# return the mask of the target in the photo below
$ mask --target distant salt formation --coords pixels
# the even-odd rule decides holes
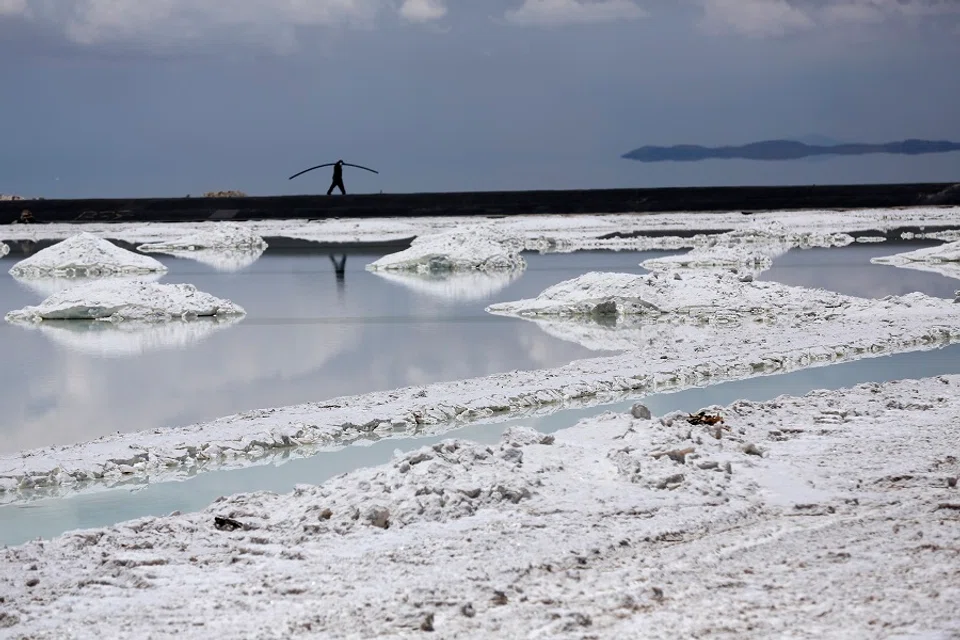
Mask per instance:
[[[180,237],[173,240],[144,244],[137,247],[138,251],[164,253],[175,257],[192,259],[210,266],[219,271],[231,272],[240,270],[252,264],[261,256],[268,246],[262,237],[242,225],[226,223],[217,223],[213,226]]]
[[[960,240],[932,247],[924,248],[908,252],[872,258],[871,263],[876,264],[887,265],[941,274],[947,277],[960,279]]]
[[[523,249],[523,242],[490,225],[479,225],[461,229],[451,230],[417,237],[408,249],[385,256],[367,266],[367,270],[410,271],[421,273],[429,273],[476,270],[481,271],[505,271],[525,269],[526,263],[519,252]]]
[[[53,276],[60,277],[96,277],[108,275],[162,273],[166,272],[168,268],[154,258],[123,249],[104,239],[87,232],[81,232],[38,252],[14,265],[9,272],[16,277],[28,278]]]
[[[122,281],[102,280],[79,285],[52,295],[39,305],[26,307],[6,314],[6,320],[13,323],[52,320],[96,320],[116,322],[130,320],[160,322],[178,319],[189,320],[201,317],[245,315],[245,310],[232,302],[199,291],[191,284],[163,284],[139,281]]]
[[[204,193],[202,197],[211,198],[222,198],[243,197],[247,197],[247,193],[237,190],[224,190],[220,191],[212,191]]]
[[[0,194],[0,201],[18,201],[26,199],[21,196],[13,194]]]
[[[6,255],[10,252],[10,250],[9,246],[2,242],[0,242],[0,257],[2,257]]]

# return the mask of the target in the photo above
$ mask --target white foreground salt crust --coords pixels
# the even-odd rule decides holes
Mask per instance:
[[[161,323],[137,320],[126,320],[122,322],[105,322],[98,320],[81,320],[30,322],[19,325],[38,331],[55,343],[69,350],[87,355],[116,358],[137,356],[151,352],[170,349],[179,349],[199,343],[214,333],[227,328],[242,321],[243,315],[199,317],[189,321],[177,319]]]
[[[490,225],[475,225],[465,228],[417,237],[408,249],[385,256],[366,266],[367,270],[408,271],[427,273],[476,270],[483,271],[499,271],[522,270],[527,265],[519,253],[524,243],[520,240],[507,236]]]
[[[163,264],[153,258],[120,248],[109,241],[88,232],[81,232],[43,250],[15,264],[9,271],[12,275],[23,278],[56,276],[71,277],[95,277],[103,275],[163,273],[168,270]]]
[[[230,249],[255,251],[260,250],[261,252],[267,248],[267,243],[247,226],[234,223],[219,222],[221,223],[207,223],[198,231],[167,241],[144,244],[137,247],[138,251],[149,252],[162,252]]]
[[[91,282],[56,293],[37,305],[10,312],[6,316],[7,322],[36,322],[48,320],[88,320],[113,321],[130,320],[165,321],[180,317],[186,321],[195,317],[241,315],[246,312],[239,306],[231,302],[199,291],[191,284],[163,284],[139,281],[108,281]]]
[[[960,419],[960,376],[861,385],[852,389],[705,408],[723,415],[722,425],[694,425],[680,412],[650,419],[607,413],[551,435],[515,426],[494,447],[452,439],[399,456],[387,465],[347,473],[318,486],[300,485],[292,494],[250,493],[219,499],[199,513],[143,518],[105,528],[81,531],[0,551],[0,622],[15,637],[63,637],[80,628],[93,637],[168,637],[376,637],[431,633],[457,638],[708,637],[733,638],[808,637],[953,637],[960,629],[956,537],[960,464],[955,455],[956,425]]]
[[[694,315],[684,323],[656,323],[650,332],[633,338],[630,351],[622,355],[578,361],[559,368],[537,371],[518,371],[465,380],[333,399],[325,402],[246,412],[205,423],[174,429],[107,436],[84,444],[50,447],[0,457],[0,502],[11,502],[49,493],[60,495],[83,489],[86,482],[107,483],[138,477],[150,482],[180,479],[195,471],[267,462],[277,454],[289,457],[360,440],[445,432],[466,423],[510,418],[521,412],[597,404],[622,398],[624,394],[640,395],[687,388],[908,351],[932,349],[960,341],[960,315],[952,302],[917,294],[872,301],[771,283],[733,283],[744,288],[727,290],[727,295],[769,306],[759,316],[748,306],[741,315],[726,313],[722,322],[704,315],[710,331],[698,326]],[[717,294],[663,290],[664,297],[707,299]],[[706,288],[723,279],[710,275],[699,280]],[[682,285],[693,278],[669,281]]]
[[[443,300],[469,301],[486,299],[498,293],[522,275],[521,270],[497,271],[460,271],[441,273],[426,273],[376,270],[371,272],[386,280],[400,285],[419,294]]]

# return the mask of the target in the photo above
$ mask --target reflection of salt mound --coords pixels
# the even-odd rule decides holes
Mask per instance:
[[[261,252],[267,248],[267,243],[258,235],[245,226],[232,223],[211,223],[211,227],[172,240],[145,244],[138,246],[138,250],[148,252],[194,251],[206,249],[229,249],[260,250]]]
[[[933,247],[924,248],[908,252],[886,256],[872,258],[870,263],[888,265],[941,274],[947,277],[960,279],[960,240]]]
[[[682,276],[676,272],[654,272],[646,275],[594,272],[552,286],[535,298],[492,305],[486,311],[506,315],[570,317],[591,317],[611,322],[622,316],[638,316],[657,317],[669,314],[698,316],[711,321],[722,321],[745,315],[762,315],[770,317],[786,311],[808,313],[815,316],[833,313],[839,308],[849,305],[851,298],[824,290],[793,287],[773,282],[743,282],[739,279],[695,271]]]
[[[24,278],[20,276],[13,276],[19,284],[37,294],[44,297],[48,297],[62,291],[78,286],[98,281],[107,281],[116,282],[125,281],[129,282],[133,281],[154,282],[163,277],[164,273],[153,273],[138,275],[111,275],[100,278],[78,277],[65,277],[47,276],[35,278]]]
[[[2,242],[0,242],[0,257],[2,257],[8,254],[10,250],[9,246]]]
[[[53,341],[73,351],[86,354],[107,357],[135,356],[154,351],[181,348],[198,343],[217,331],[231,326],[241,321],[242,315],[199,317],[191,321],[177,320],[160,323],[135,320],[117,323],[94,320],[49,320],[38,323],[28,323],[23,325],[40,331]]]
[[[15,264],[10,270],[11,275],[28,278],[48,276],[85,277],[97,277],[102,275],[164,273],[167,269],[163,264],[153,258],[120,248],[107,240],[86,232],[81,232],[43,250]]]
[[[491,226],[477,226],[417,237],[408,249],[385,256],[366,266],[368,270],[406,270],[423,273],[476,270],[485,271],[525,269],[526,264],[520,253],[522,243],[506,236]]]
[[[163,251],[163,253],[174,257],[193,260],[211,267],[219,272],[232,272],[239,271],[253,264],[264,252],[264,248],[236,249],[224,248],[220,249],[174,250]]]
[[[139,281],[92,281],[57,293],[35,306],[30,306],[6,314],[8,322],[34,322],[53,319],[90,319],[119,321],[132,319],[152,321],[166,321],[178,317],[188,320],[197,317],[233,315],[242,315],[246,312],[234,303],[197,290],[191,284],[163,284]]]
[[[376,275],[420,293],[430,296],[450,300],[470,301],[488,298],[499,292],[522,274],[519,270],[497,272],[481,271],[454,272],[429,274],[421,273],[375,271]]]

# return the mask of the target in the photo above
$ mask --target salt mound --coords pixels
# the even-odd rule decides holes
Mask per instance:
[[[0,257],[2,257],[8,254],[10,250],[9,246],[2,242],[0,242]]]
[[[420,273],[375,271],[375,275],[405,287],[417,293],[436,298],[447,300],[472,301],[486,299],[498,293],[519,277],[522,272],[518,270],[492,272],[480,271],[438,273]]]
[[[56,293],[37,306],[30,306],[6,314],[7,322],[38,322],[42,320],[60,319],[107,320],[117,321],[132,319],[151,321],[166,321],[178,317],[187,320],[197,317],[235,315],[242,315],[246,312],[239,306],[231,302],[197,290],[191,284],[163,284],[140,281],[95,281]]]
[[[526,264],[520,253],[523,243],[490,226],[476,226],[417,237],[408,249],[385,256],[367,266],[367,270],[407,270],[422,273],[475,270],[484,271],[525,269]]]
[[[488,312],[506,315],[535,316],[586,316],[615,318],[619,316],[660,316],[666,314],[686,314],[721,319],[729,315],[775,315],[788,311],[820,314],[848,306],[853,298],[820,289],[793,287],[773,282],[742,282],[737,279],[714,274],[694,272],[681,277],[679,273],[659,272],[643,275],[616,273],[590,272],[580,277],[557,284],[545,290],[537,298],[496,304],[487,307]]]
[[[14,265],[9,271],[12,275],[25,278],[51,276],[71,277],[78,276],[96,277],[101,275],[163,273],[168,269],[161,263],[153,258],[123,249],[104,239],[87,232],[81,232],[38,252]]]
[[[20,325],[43,333],[47,338],[69,350],[87,355],[112,358],[138,356],[145,353],[169,349],[179,349],[201,342],[217,331],[230,327],[242,320],[242,315],[201,317],[191,321],[176,320],[160,323],[137,320],[130,320],[117,323],[98,320],[72,320],[68,321],[52,320],[36,323],[24,323]]]
[[[205,249],[232,249],[263,250],[267,249],[267,243],[258,235],[245,226],[236,224],[220,223],[208,228],[168,241],[143,244],[137,247],[140,251],[151,252],[191,251]]]

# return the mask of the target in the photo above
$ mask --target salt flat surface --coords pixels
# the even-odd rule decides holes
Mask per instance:
[[[38,322],[48,320],[84,320],[117,321],[130,320],[163,321],[179,318],[189,320],[196,317],[241,315],[245,313],[242,307],[231,302],[200,291],[190,284],[161,284],[156,282],[112,280],[94,281],[55,293],[40,304],[7,313],[5,318],[9,322]]]
[[[480,271],[476,270],[433,273],[375,270],[371,272],[377,276],[421,294],[437,299],[463,301],[480,300],[487,299],[499,292],[522,275],[522,271],[514,269],[503,271]]]
[[[141,519],[3,550],[0,579],[4,631],[20,637],[62,637],[80,629],[94,637],[180,637],[366,637],[436,632],[441,637],[647,637],[955,637],[960,631],[960,573],[956,544],[960,514],[955,426],[960,418],[960,375],[878,384],[704,409],[723,416],[723,424],[691,424],[684,413],[635,418],[630,414],[608,413],[548,436],[524,427],[511,427],[493,447],[453,439],[400,456],[385,466],[359,470],[283,495],[261,492],[222,498],[198,513]],[[214,518],[232,518],[218,529]]]
[[[137,247],[138,251],[149,252],[159,252],[228,249],[257,250],[264,250],[268,247],[264,239],[247,226],[238,223],[216,222],[204,223],[199,230],[170,240],[143,244]]]
[[[426,274],[465,271],[479,271],[486,272],[523,270],[527,264],[520,254],[524,242],[511,236],[506,236],[491,225],[475,225],[469,227],[418,236],[408,249],[384,256],[366,266],[370,271],[407,271]]]
[[[876,235],[903,226],[956,226],[960,207],[918,207],[914,208],[835,211],[774,211],[744,215],[738,212],[722,213],[687,212],[663,214],[567,215],[537,215],[484,219],[484,224],[491,225],[506,235],[522,238],[527,249],[547,251],[570,251],[596,249],[638,250],[683,248],[696,246],[690,238],[690,230],[718,234],[740,229],[761,229],[767,225],[781,225],[793,234],[829,235],[838,234]],[[478,217],[423,217],[403,219],[337,219],[314,221],[274,220],[236,223],[263,237],[285,237],[327,243],[400,241],[422,235],[458,229],[478,224]],[[2,231],[6,240],[31,240],[64,238],[82,231],[138,244],[166,241],[205,229],[211,222],[192,223],[103,223],[24,225],[10,225]]]
[[[199,470],[245,466],[270,459],[276,453],[307,455],[318,448],[333,447],[363,439],[407,436],[411,433],[442,433],[469,422],[513,417],[524,411],[596,404],[625,393],[649,394],[906,351],[936,348],[960,340],[960,317],[953,302],[916,293],[874,301],[773,283],[744,283],[711,275],[676,279],[656,274],[629,277],[630,284],[643,276],[689,288],[698,283],[709,290],[691,291],[663,288],[664,299],[716,300],[721,305],[705,315],[708,331],[695,322],[658,324],[654,330],[627,337],[629,343],[605,346],[631,349],[621,355],[577,361],[556,369],[518,371],[465,380],[336,398],[322,402],[244,412],[209,422],[171,429],[107,436],[91,442],[43,448],[0,457],[0,503],[48,492],[61,495],[95,484],[140,478],[152,482],[174,480]],[[729,287],[731,299],[769,305],[757,315],[749,304],[736,313],[724,313],[723,297],[709,291],[718,281]]]
[[[58,276],[71,277],[96,277],[101,275],[163,273],[168,269],[157,260],[122,248],[103,238],[88,232],[84,231],[69,237],[61,242],[46,248],[15,264],[9,271],[13,275],[22,278]]]

